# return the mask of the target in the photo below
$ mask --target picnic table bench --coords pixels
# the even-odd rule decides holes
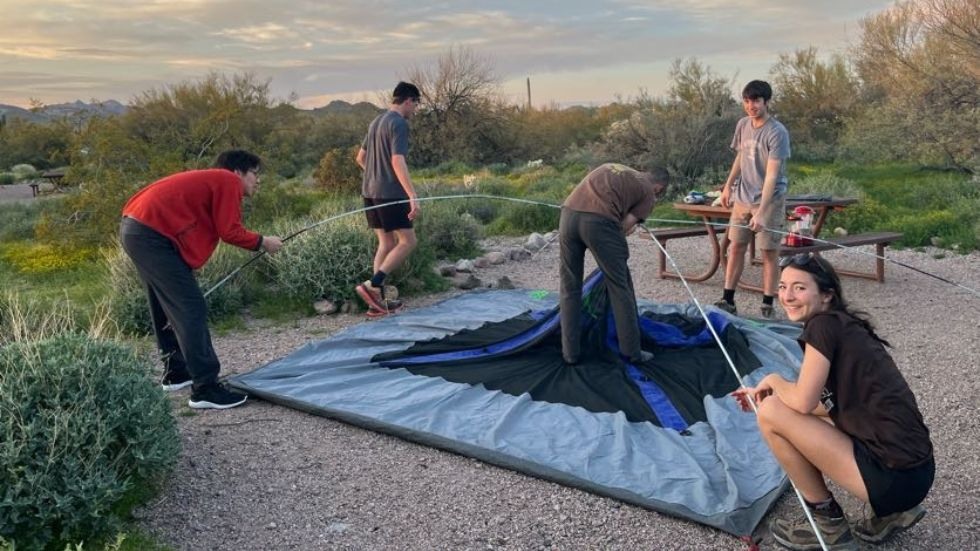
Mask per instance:
[[[660,241],[665,251],[669,240],[693,237],[710,236],[709,243],[712,249],[712,255],[706,270],[699,274],[684,274],[684,278],[692,282],[701,282],[711,278],[726,259],[728,241],[724,233],[725,226],[715,223],[727,218],[730,209],[718,206],[702,205],[676,204],[677,209],[702,218],[702,225],[688,227],[651,229],[650,233]],[[793,247],[782,245],[779,251],[779,256],[789,256],[807,252],[817,253],[842,248],[874,244],[876,248],[876,256],[882,257],[886,246],[902,237],[902,233],[892,232],[870,232],[822,240],[807,246]],[[801,204],[806,204],[818,210],[818,216],[814,228],[814,235],[819,237],[819,231],[830,211],[845,208],[857,201],[854,199],[833,199],[810,202],[805,200],[787,201],[787,208]],[[877,258],[874,272],[859,272],[837,269],[840,274],[874,280],[880,282],[884,282],[884,259]],[[659,255],[658,277],[663,278],[679,278],[680,275],[667,269],[665,253],[658,251]],[[752,290],[761,291],[761,287],[740,281],[739,287]],[[752,247],[752,262],[759,263],[754,254],[754,247]],[[646,233],[641,233],[640,237],[650,239]]]

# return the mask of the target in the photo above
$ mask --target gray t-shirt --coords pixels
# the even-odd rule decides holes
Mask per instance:
[[[374,119],[370,125],[362,146],[366,153],[362,187],[362,197],[374,199],[408,199],[407,194],[399,182],[392,165],[391,159],[394,154],[407,156],[409,148],[409,126],[405,118],[395,111],[389,110]]]
[[[753,128],[750,117],[743,117],[737,124],[731,147],[735,151],[741,153],[740,176],[734,183],[734,201],[745,204],[758,204],[761,200],[766,173],[766,166],[769,159],[782,160],[776,182],[774,196],[785,195],[788,185],[785,161],[791,156],[789,135],[785,126],[771,116],[759,129]]]

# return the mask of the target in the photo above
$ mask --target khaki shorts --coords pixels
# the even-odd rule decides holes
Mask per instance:
[[[732,243],[746,244],[750,242],[754,232],[746,227],[736,227],[740,226],[747,226],[749,222],[757,213],[759,206],[736,202],[733,207],[730,219],[730,225],[728,231],[728,238]],[[773,199],[773,207],[770,211],[770,216],[761,222],[767,228],[777,230],[781,232],[785,231],[786,223],[785,195]],[[784,234],[767,231],[762,231],[755,234],[756,248],[760,250],[778,250]]]

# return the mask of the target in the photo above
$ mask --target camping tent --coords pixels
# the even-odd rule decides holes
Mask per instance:
[[[562,363],[556,297],[540,290],[482,290],[456,296],[433,306],[354,326],[249,373],[232,377],[231,385],[264,399],[469,456],[484,461],[713,526],[740,536],[749,535],[786,486],[786,478],[759,435],[753,416],[740,411],[728,395],[739,383],[695,306],[639,303],[644,349],[655,353],[654,361],[633,366],[616,353],[615,325],[606,306],[602,274],[597,272],[586,280],[583,314],[583,360],[573,367]],[[774,370],[792,378],[801,356],[794,327],[743,320],[712,309],[707,317],[748,385]]]

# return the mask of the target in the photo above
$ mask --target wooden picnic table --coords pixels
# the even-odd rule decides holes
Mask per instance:
[[[718,234],[723,233],[731,214],[731,209],[719,205],[674,203],[674,208],[691,216],[700,217],[704,225],[704,231],[700,235],[708,235],[712,254],[707,268],[703,273],[690,276],[684,275],[685,279],[694,282],[701,282],[710,278],[716,273],[724,258],[728,243],[726,234],[719,243]],[[807,206],[815,210],[816,216],[812,229],[814,237],[818,237],[827,217],[831,211],[843,209],[859,201],[854,198],[832,198],[828,200],[792,198],[787,198],[786,203],[787,213],[799,206]],[[666,270],[665,259],[661,257],[660,278],[680,278],[679,274]],[[759,287],[739,282],[740,287],[759,291]],[[754,239],[750,245],[754,262]],[[690,235],[680,235],[685,237]]]

